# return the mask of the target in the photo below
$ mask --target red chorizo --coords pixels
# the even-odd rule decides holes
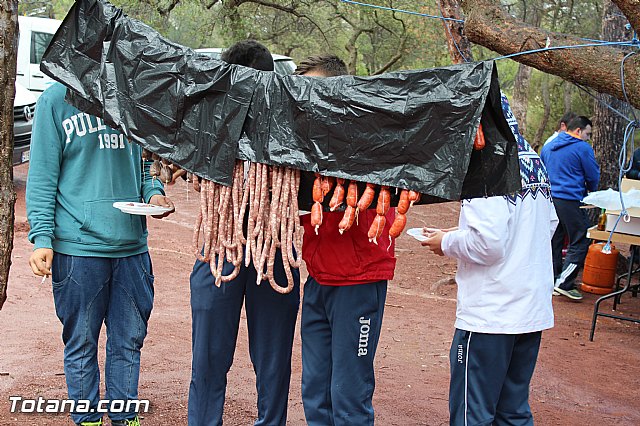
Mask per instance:
[[[392,238],[397,238],[401,234],[404,229],[406,225],[407,220],[406,215],[402,213],[398,213],[396,216],[394,221],[391,226],[389,230],[389,236]]]
[[[345,190],[343,185],[345,180],[338,178],[335,189],[332,197],[329,204],[330,211],[333,211],[342,204],[344,200]]]
[[[313,188],[313,201],[321,203],[323,201],[322,180],[321,176],[317,174],[316,173],[316,177],[314,181]]]
[[[382,186],[378,197],[376,209],[377,214],[382,216],[386,215],[389,209],[390,205],[390,192],[388,186]]]
[[[405,189],[403,189],[400,194],[399,201],[397,207],[397,212],[400,214],[406,214],[410,206],[409,201],[409,191]]]
[[[347,230],[352,226],[356,216],[357,212],[357,208],[351,207],[353,206],[348,205],[345,210],[343,217],[338,226],[340,234]]]
[[[408,197],[410,202],[410,206],[413,206],[414,203],[420,200],[421,194],[418,192],[411,190],[409,191],[409,195]]]
[[[474,140],[473,150],[482,150],[485,146],[485,139],[483,130],[481,125],[480,123]]]
[[[348,187],[347,195],[346,199],[347,205],[353,207],[357,207],[358,195],[358,190],[356,181],[351,181]]]
[[[368,237],[370,242],[377,244],[377,240],[383,232],[384,227],[386,223],[386,217],[382,215],[377,215],[374,219],[368,232]]]
[[[369,208],[372,203],[374,199],[375,193],[375,185],[371,183],[367,183],[366,188],[357,204],[358,211],[363,211]]]
[[[314,228],[316,235],[318,234],[318,229],[322,223],[322,213],[323,207],[321,203],[317,202],[312,206],[311,213],[311,225],[315,227]]]

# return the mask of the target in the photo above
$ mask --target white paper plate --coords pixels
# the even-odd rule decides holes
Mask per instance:
[[[115,202],[112,207],[120,209],[124,213],[132,214],[137,215],[161,215],[171,210],[171,208],[148,204],[135,202]]]
[[[424,228],[412,228],[408,230],[407,229],[407,234],[419,241],[424,241],[428,238],[427,237],[423,235],[422,230]]]

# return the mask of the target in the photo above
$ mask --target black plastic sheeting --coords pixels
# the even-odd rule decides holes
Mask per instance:
[[[107,124],[124,132],[129,139],[191,172],[221,184],[230,185],[235,158],[275,165],[284,165],[321,174],[419,191],[436,201],[508,194],[520,189],[519,171],[516,142],[502,113],[496,68],[494,62],[478,62],[433,69],[389,73],[373,77],[344,76],[327,78],[285,76],[230,64],[204,56],[168,40],[146,25],[128,17],[119,9],[102,0],[79,0],[72,8],[44,55],[41,70],[70,88],[68,100],[84,111],[103,118]],[[481,118],[487,145],[481,152],[471,150],[476,131]]]

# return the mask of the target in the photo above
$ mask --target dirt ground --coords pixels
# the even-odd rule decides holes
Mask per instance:
[[[447,425],[448,353],[455,314],[455,262],[432,255],[409,236],[403,235],[397,241],[398,264],[394,281],[390,283],[382,333],[376,359],[377,386],[374,401],[377,425]],[[537,425],[640,425],[637,392],[640,382],[640,327],[635,323],[599,318],[594,343],[587,340],[596,296],[588,294],[581,303],[573,303],[563,298],[554,298],[556,327],[544,333],[538,364],[532,383],[530,400]],[[194,260],[190,252],[191,232],[198,200],[193,191],[188,192],[185,184],[179,183],[167,190],[177,205],[177,213],[161,221],[151,219],[149,244],[155,271],[155,305],[143,351],[140,397],[151,401],[151,409],[143,418],[145,425],[186,425],[191,356],[189,291],[188,280]],[[31,273],[27,263],[32,246],[28,243],[24,196],[27,165],[14,168],[18,199],[16,207],[16,229],[8,299],[0,315],[0,426],[18,424],[51,425],[72,424],[67,415],[10,413],[9,396],[19,395],[25,398],[66,398],[66,389],[62,365],[61,327],[54,313],[50,281],[43,285]],[[234,364],[229,376],[224,422],[229,425],[251,425],[256,412],[255,380],[248,353],[246,325],[242,323]],[[427,225],[443,227],[456,224],[458,203],[438,205],[416,207],[410,211],[408,227]],[[289,426],[305,424],[300,392],[301,359],[299,335],[295,342],[288,419]],[[640,300],[625,295],[619,311],[640,317]],[[610,311],[612,305],[608,301],[604,309]]]

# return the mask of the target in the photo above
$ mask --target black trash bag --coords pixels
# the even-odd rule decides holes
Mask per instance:
[[[73,6],[43,57],[41,70],[70,88],[68,100],[82,110],[102,118],[108,124],[121,130],[131,140],[192,173],[224,185],[230,185],[235,159],[242,159],[292,167],[311,172],[417,191],[436,201],[509,194],[520,188],[516,142],[501,111],[497,72],[494,62],[478,62],[433,69],[389,73],[374,77],[338,76],[323,79],[297,76],[285,76],[230,64],[204,56],[164,38],[151,28],[127,16],[104,0],[80,0]],[[487,147],[480,151],[473,151],[473,139],[482,120]],[[308,190],[301,184],[300,192]]]

